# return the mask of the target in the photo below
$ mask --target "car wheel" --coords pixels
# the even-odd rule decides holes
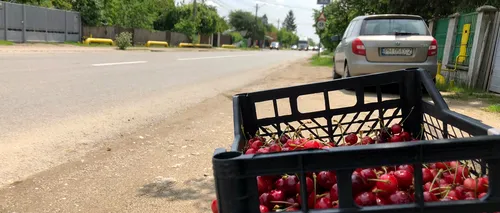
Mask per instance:
[[[347,63],[346,63],[343,76],[341,77],[345,78],[352,77],[350,76],[349,67]]]
[[[343,77],[337,73],[335,69],[335,65],[334,64],[333,73],[333,79],[336,80],[334,79],[339,79]]]

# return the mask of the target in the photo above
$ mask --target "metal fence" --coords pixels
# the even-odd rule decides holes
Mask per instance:
[[[0,40],[6,40],[16,42],[54,42],[77,41],[81,41],[81,18],[79,13],[71,11],[59,10],[19,4],[9,3],[0,1]]]

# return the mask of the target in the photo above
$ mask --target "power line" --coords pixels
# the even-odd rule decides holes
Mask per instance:
[[[310,8],[298,6],[287,5],[278,3],[271,3],[266,0],[257,0],[257,2],[260,2],[264,4],[275,6],[279,6],[288,8],[293,9],[299,9],[311,11],[317,8]]]
[[[222,0],[216,0],[216,1],[221,3],[222,4],[226,5],[226,6],[230,5],[230,4]],[[253,11],[254,6],[249,6],[247,5],[243,7],[246,9],[250,9],[250,7]],[[230,7],[234,10],[235,9],[241,9],[240,7],[228,6]]]
[[[213,2],[217,4],[221,7],[229,11],[234,10],[229,7],[231,6],[229,6],[225,3],[219,0],[212,0]]]

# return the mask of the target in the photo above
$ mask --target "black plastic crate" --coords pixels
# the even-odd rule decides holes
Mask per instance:
[[[305,183],[305,173],[326,170],[336,170],[339,195],[339,209],[309,210],[307,206],[307,193],[302,193],[301,212],[434,212],[487,212],[500,211],[500,186],[497,181],[500,177],[500,132],[472,118],[450,111],[431,79],[425,71],[420,69],[404,70],[291,87],[237,95],[233,98],[235,139],[231,151],[217,149],[213,158],[213,165],[216,190],[220,213],[259,213],[259,202],[256,179],[257,176],[291,173],[299,174],[300,182]],[[364,129],[367,134],[387,126],[398,119],[403,121],[403,126],[414,135],[425,141],[414,143],[394,143],[347,147],[338,147],[328,150],[301,151],[259,155],[244,155],[240,152],[244,149],[247,136],[258,134],[268,136],[294,130],[282,127],[294,122],[303,125],[303,130],[320,140],[338,142],[347,131],[358,132]],[[354,169],[399,164],[414,164],[415,203],[411,204],[367,207],[360,208],[354,202],[351,189],[351,176]],[[423,196],[422,164],[441,161],[464,160],[475,159],[473,174],[478,175],[487,174],[490,182],[488,195],[480,200],[424,203]],[[356,105],[340,108],[331,107],[329,92],[345,89],[355,90],[356,98]],[[324,96],[324,110],[302,113],[298,109],[298,97],[311,94],[319,94]],[[273,116],[258,119],[256,109],[256,103],[271,101]],[[399,92],[399,98],[388,100],[383,99],[382,87],[395,84]],[[375,87],[376,102],[366,103],[365,88]],[[281,116],[278,102],[283,100],[289,104],[290,113]],[[425,88],[432,101],[422,95]],[[305,192],[305,184],[301,184],[301,191]]]

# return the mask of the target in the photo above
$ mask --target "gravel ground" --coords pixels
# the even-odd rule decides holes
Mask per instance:
[[[118,137],[103,142],[104,146],[98,150],[78,159],[32,176],[26,180],[14,183],[0,190],[0,212],[96,212],[171,212],[182,213],[209,212],[210,202],[214,197],[211,157],[215,148],[224,147],[229,148],[233,138],[232,109],[231,96],[236,93],[254,91],[320,81],[330,80],[331,69],[325,68],[309,67],[302,61],[270,74],[265,79],[256,81],[244,88],[228,92],[207,100],[164,121],[133,132],[127,132]],[[467,114],[494,126],[500,127],[498,116],[482,112],[478,109],[470,108]],[[337,104],[352,104],[354,99],[351,92],[339,91],[332,94]],[[319,99],[312,97],[305,108],[313,109],[319,106]],[[461,109],[462,105],[451,105],[452,109]]]

